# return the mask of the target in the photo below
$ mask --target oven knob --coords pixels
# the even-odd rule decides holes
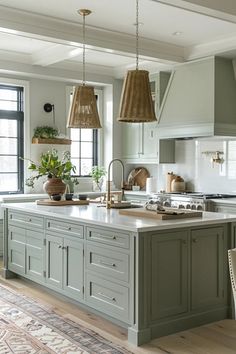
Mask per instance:
[[[180,204],[179,204],[178,208],[181,209],[185,209],[184,205]]]
[[[186,207],[186,209],[191,209],[191,205],[189,204],[187,204]]]
[[[170,207],[171,205],[169,201],[165,201],[163,204],[163,206]]]
[[[194,210],[196,210],[196,205],[192,204],[194,205],[191,205],[191,209]]]
[[[202,205],[198,205],[197,208],[197,210],[203,210],[203,209]]]

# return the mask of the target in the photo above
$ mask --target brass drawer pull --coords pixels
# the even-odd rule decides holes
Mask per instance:
[[[72,228],[70,227],[68,227],[68,231],[71,231]]]
[[[31,222],[33,220],[30,218],[29,217],[28,222]]]
[[[116,267],[116,264],[114,263],[105,262],[102,260],[100,260],[100,263],[107,266],[112,267]]]
[[[116,302],[116,298],[114,297],[110,297],[100,292],[97,294],[111,301]]]
[[[62,245],[58,245],[58,248],[61,249],[62,247]]]

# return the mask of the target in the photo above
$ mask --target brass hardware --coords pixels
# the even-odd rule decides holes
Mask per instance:
[[[58,245],[58,248],[61,249],[63,247],[60,245]]]
[[[111,160],[108,167],[108,173],[107,188],[106,205],[106,206],[109,210],[111,207],[112,202],[111,195],[111,186],[110,173],[111,165],[116,161],[120,163],[122,170],[122,178],[121,185],[122,193],[121,200],[123,200],[124,192],[124,165],[122,161],[120,159],[116,158],[112,160]]]
[[[212,165],[213,168],[214,166],[214,164],[218,164],[222,165],[224,162],[224,158],[219,156],[224,154],[224,152],[222,151],[205,151],[201,153],[204,154],[208,156],[210,155],[211,156],[211,160],[210,158]]]

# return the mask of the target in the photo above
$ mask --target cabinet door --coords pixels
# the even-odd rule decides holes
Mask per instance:
[[[55,236],[50,234],[46,234],[46,282],[51,285],[58,288],[62,288],[63,264],[62,260],[63,244],[63,238],[58,236]]]
[[[224,252],[223,227],[211,227],[213,228],[201,229],[196,229],[191,232],[191,268],[192,272],[191,275],[191,290],[192,296],[191,309],[193,310],[201,308],[208,308],[224,301],[223,283],[224,269],[224,257],[226,253],[226,249]]]
[[[64,253],[64,276],[63,287],[68,296],[72,297],[79,300],[83,298],[83,242],[75,240],[68,238],[64,238],[64,248],[63,246]]]
[[[142,127],[140,123],[122,123],[122,152],[123,158],[130,159],[137,159],[140,157],[141,149],[141,131]]]
[[[157,134],[158,124],[159,123],[156,122],[152,123],[142,123],[142,128],[141,135],[142,133],[141,140],[141,153],[140,155],[141,159],[150,159],[155,158],[157,163],[158,161],[158,139]]]
[[[25,244],[26,242],[25,229],[12,226],[9,226],[8,235],[8,264],[9,270],[10,270],[17,273],[17,274],[24,275],[25,273]]]
[[[168,232],[161,235],[152,235],[151,256],[151,316],[152,320],[155,320],[187,312],[188,308],[187,295],[188,294],[187,287],[187,263],[188,259],[187,252],[187,231],[176,231],[174,232]]]
[[[27,242],[26,249],[26,273],[32,280],[36,280],[43,281],[44,279],[44,271],[45,267],[44,260],[44,248],[43,244],[44,234],[41,232],[37,232],[29,230],[26,230],[26,244]]]
[[[150,83],[152,95],[155,107],[155,113],[156,111],[157,120],[159,117],[159,112],[163,99],[165,93],[171,74],[170,72],[166,72],[162,71],[157,74],[154,74],[150,76]]]

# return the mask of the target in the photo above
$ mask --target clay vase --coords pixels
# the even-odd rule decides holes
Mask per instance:
[[[45,182],[44,182],[43,187],[44,191],[49,195],[50,198],[53,194],[56,195],[62,195],[64,194],[66,189],[66,185],[60,178],[56,178],[52,177],[53,178],[47,178],[49,179]]]

